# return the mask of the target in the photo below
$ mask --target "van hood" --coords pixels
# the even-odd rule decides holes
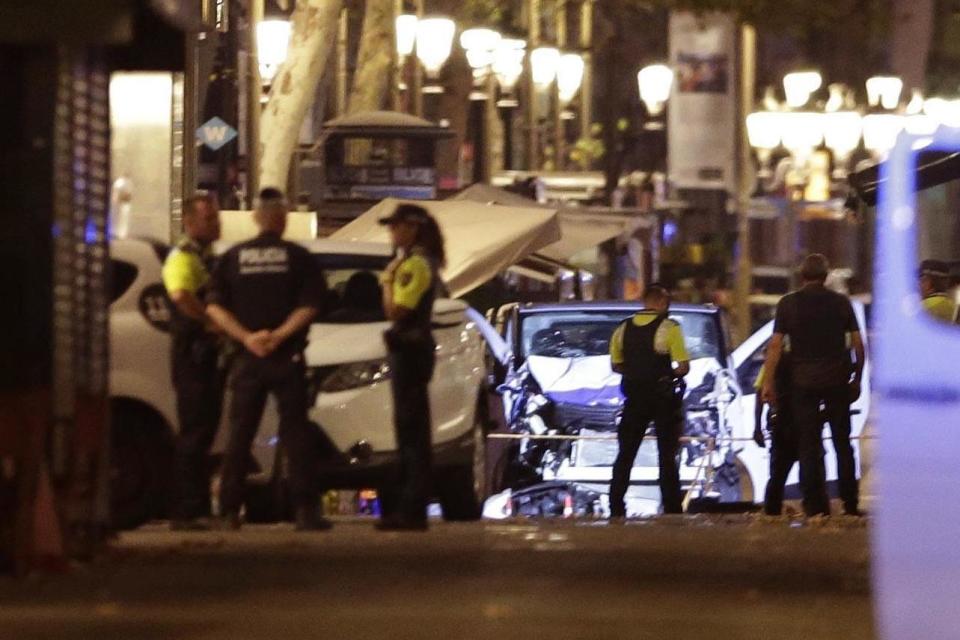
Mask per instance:
[[[620,390],[621,376],[612,371],[609,355],[572,358],[556,358],[540,356],[530,356],[524,365],[536,381],[545,396],[555,403],[585,405],[589,406],[617,404],[622,403],[623,396]],[[702,384],[710,373],[716,374],[722,367],[715,358],[702,358],[690,361],[690,371],[685,378],[688,390],[695,389]]]

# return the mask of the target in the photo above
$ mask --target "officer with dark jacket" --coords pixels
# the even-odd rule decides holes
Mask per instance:
[[[211,246],[220,236],[219,210],[215,199],[205,194],[196,194],[183,202],[184,235],[165,260],[162,271],[163,282],[172,303],[171,318],[172,347],[171,367],[179,427],[176,441],[174,469],[174,498],[171,525],[174,530],[206,529],[208,524],[202,519],[210,515],[208,453],[216,434],[221,414],[223,387],[223,376],[219,366],[220,345],[217,332],[205,309],[213,256]]]
[[[381,225],[388,225],[397,256],[383,274],[383,308],[392,325],[385,335],[391,371],[395,426],[400,468],[396,513],[386,515],[376,527],[381,530],[426,530],[427,502],[431,481],[431,421],[428,386],[434,371],[436,346],[431,331],[433,304],[441,285],[437,271],[445,264],[444,240],[436,221],[424,208],[413,205],[400,205],[392,215],[380,220]]]
[[[683,421],[682,406],[682,379],[689,371],[689,359],[680,325],[668,317],[670,298],[666,288],[651,283],[644,294],[645,309],[621,324],[611,337],[610,350],[613,371],[623,374],[621,388],[625,398],[622,420],[618,429],[619,452],[614,464],[610,488],[610,517],[621,518],[626,516],[624,500],[633,464],[649,423],[654,422],[658,447],[660,489],[664,513],[683,513],[677,456]]]
[[[799,459],[799,446],[797,429],[791,403],[791,386],[788,349],[784,351],[775,373],[777,398],[775,403],[771,404],[767,416],[767,428],[771,437],[771,447],[769,465],[769,476],[765,491],[764,502],[764,512],[768,515],[781,515],[786,481],[793,466]],[[766,367],[762,367],[754,384],[756,395],[754,441],[761,447],[765,446],[761,424],[764,406],[768,404],[763,400],[761,392],[767,375]]]
[[[225,525],[229,528],[240,527],[239,511],[243,501],[250,446],[259,426],[268,393],[274,395],[278,406],[280,446],[289,462],[289,480],[298,529],[327,529],[331,524],[320,516],[318,489],[315,476],[315,440],[307,421],[307,390],[303,352],[310,323],[316,315],[324,293],[323,278],[311,254],[304,247],[281,239],[286,226],[288,206],[283,194],[278,189],[266,188],[260,192],[254,216],[261,233],[256,238],[233,247],[222,257],[214,274],[208,312],[227,334],[241,344],[243,349],[234,362],[231,381],[230,431],[223,462],[220,504]]]
[[[847,515],[859,515],[855,457],[850,439],[851,433],[850,405],[859,397],[865,354],[857,320],[848,297],[825,288],[829,267],[826,256],[811,253],[800,266],[801,288],[781,299],[777,306],[773,333],[764,367],[769,371],[777,371],[787,337],[790,345],[790,405],[797,427],[800,464],[800,480],[805,513],[809,516],[831,514],[826,490],[822,440],[823,419],[820,408],[824,407],[836,453],[840,495]],[[763,383],[763,400],[777,406],[778,391],[776,376],[768,376]]]

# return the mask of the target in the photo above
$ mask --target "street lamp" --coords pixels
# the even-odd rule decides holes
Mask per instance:
[[[500,40],[494,53],[492,69],[501,87],[508,92],[512,92],[523,72],[523,63],[526,53],[526,41],[519,39],[509,39],[505,38]]]
[[[557,71],[558,94],[562,104],[566,105],[575,97],[581,86],[584,75],[585,63],[583,57],[578,54],[571,53],[562,55],[559,60]]]
[[[551,47],[538,47],[531,52],[530,56],[530,60],[533,82],[540,87],[545,87],[551,84],[556,77],[561,54],[558,49]]]
[[[416,44],[417,26],[419,20],[417,16],[412,14],[404,14],[396,16],[395,23],[396,49],[401,61],[413,53]]]
[[[869,114],[863,118],[863,141],[865,149],[881,157],[888,153],[895,145],[897,137],[904,127],[904,117],[896,114]]]
[[[804,159],[817,147],[823,142],[824,129],[822,121],[823,115],[815,112],[789,112],[783,114],[782,142],[784,147],[800,159]],[[803,164],[802,160],[799,164]]]
[[[637,75],[638,87],[641,99],[645,104],[650,115],[656,116],[662,113],[666,102],[669,98],[673,83],[674,75],[671,68],[662,64],[654,64],[642,68]]]
[[[892,111],[898,107],[903,86],[903,82],[900,78],[893,76],[876,76],[870,78],[866,81],[866,85],[869,107],[876,107],[880,106],[884,109]]]
[[[460,45],[465,50],[468,63],[473,70],[485,70],[493,64],[497,48],[502,38],[501,34],[491,29],[481,28],[472,28],[464,31],[460,37]]]
[[[765,178],[769,173],[769,162],[773,151],[781,144],[781,113],[769,111],[761,111],[749,114],[746,119],[746,123],[749,143],[757,152],[760,163],[760,175]]]
[[[803,107],[810,101],[810,96],[820,88],[822,84],[822,77],[820,73],[815,71],[801,71],[786,74],[783,81],[787,105],[793,109],[798,109]]]
[[[960,99],[949,100],[938,97],[934,97],[926,100],[924,104],[924,112],[935,120],[939,124],[952,127],[960,127]]]
[[[286,59],[290,39],[291,27],[289,20],[271,19],[259,22],[256,27],[258,64],[263,84],[267,85],[271,84],[280,66]]]
[[[845,165],[852,154],[859,146],[863,128],[862,117],[857,111],[833,111],[823,114],[822,123],[824,142],[834,155],[834,176],[839,179],[846,177]]]
[[[456,28],[454,21],[448,18],[440,17],[432,17],[419,20],[416,27],[416,55],[423,65],[429,78],[436,80],[442,67],[451,54]],[[424,91],[432,93],[442,92],[442,88],[435,87],[425,87]]]

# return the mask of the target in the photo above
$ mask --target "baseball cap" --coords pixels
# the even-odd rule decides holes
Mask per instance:
[[[949,274],[949,267],[946,262],[939,260],[929,259],[921,262],[919,273],[922,276],[926,275],[936,277],[947,277]]]
[[[402,204],[397,207],[393,213],[389,216],[378,219],[380,225],[388,226],[406,222],[416,224],[421,224],[429,221],[429,213],[422,207],[415,205]]]

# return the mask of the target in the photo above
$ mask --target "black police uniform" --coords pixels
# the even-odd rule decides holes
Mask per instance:
[[[229,412],[230,431],[223,462],[220,502],[222,514],[237,514],[243,501],[250,447],[259,427],[268,393],[274,394],[278,406],[280,445],[289,462],[289,482],[294,506],[312,508],[318,504],[314,449],[315,438],[307,421],[308,400],[303,353],[307,333],[305,329],[286,341],[267,357],[261,359],[244,348],[234,361],[230,385],[232,396]],[[211,302],[228,309],[244,327],[253,332],[278,328],[298,308],[319,306],[324,292],[322,276],[310,254],[304,247],[282,240],[277,234],[266,232],[254,239],[236,246],[223,256],[214,274],[211,290]]]
[[[412,255],[407,261],[420,259],[421,269],[424,260],[430,273],[430,283],[410,312],[404,318],[395,321],[385,335],[392,375],[391,380],[394,408],[395,427],[399,458],[399,475],[396,519],[403,523],[423,526],[426,522],[428,497],[431,481],[431,420],[428,385],[433,375],[435,363],[435,342],[431,333],[432,312],[437,290],[438,272],[436,261],[415,248]],[[396,277],[403,278],[405,269],[411,265],[400,264]]]
[[[657,352],[655,345],[657,331],[663,323],[669,321],[665,313],[645,325],[639,327],[630,319],[623,324],[623,373],[621,387],[625,400],[622,419],[618,429],[618,454],[613,467],[610,489],[611,517],[622,517],[626,514],[624,500],[634,462],[649,423],[654,421],[658,447],[659,479],[664,513],[682,513],[682,501],[677,456],[683,420],[682,411],[682,390],[676,386],[670,354]]]
[[[860,331],[849,299],[818,284],[809,284],[781,299],[777,306],[774,332],[790,337],[791,353],[791,405],[797,429],[800,464],[800,478],[805,514],[812,515],[830,513],[825,481],[824,452],[822,441],[823,417],[821,405],[829,422],[837,461],[840,496],[848,513],[858,513],[858,488],[855,458],[850,438],[851,430],[849,381],[853,370],[846,334]]]
[[[171,331],[172,335],[171,368],[179,427],[176,443],[174,467],[174,518],[187,520],[210,515],[210,503],[208,454],[216,434],[221,416],[224,382],[224,373],[220,365],[220,343],[216,335],[207,331],[202,323],[181,313],[171,302]],[[167,266],[176,261],[194,262],[196,269],[203,269],[204,276],[212,271],[213,255],[189,238],[183,238],[169,258]],[[192,292],[202,303],[208,292],[208,283],[203,283]],[[170,286],[180,287],[170,279],[168,270],[164,281]]]

